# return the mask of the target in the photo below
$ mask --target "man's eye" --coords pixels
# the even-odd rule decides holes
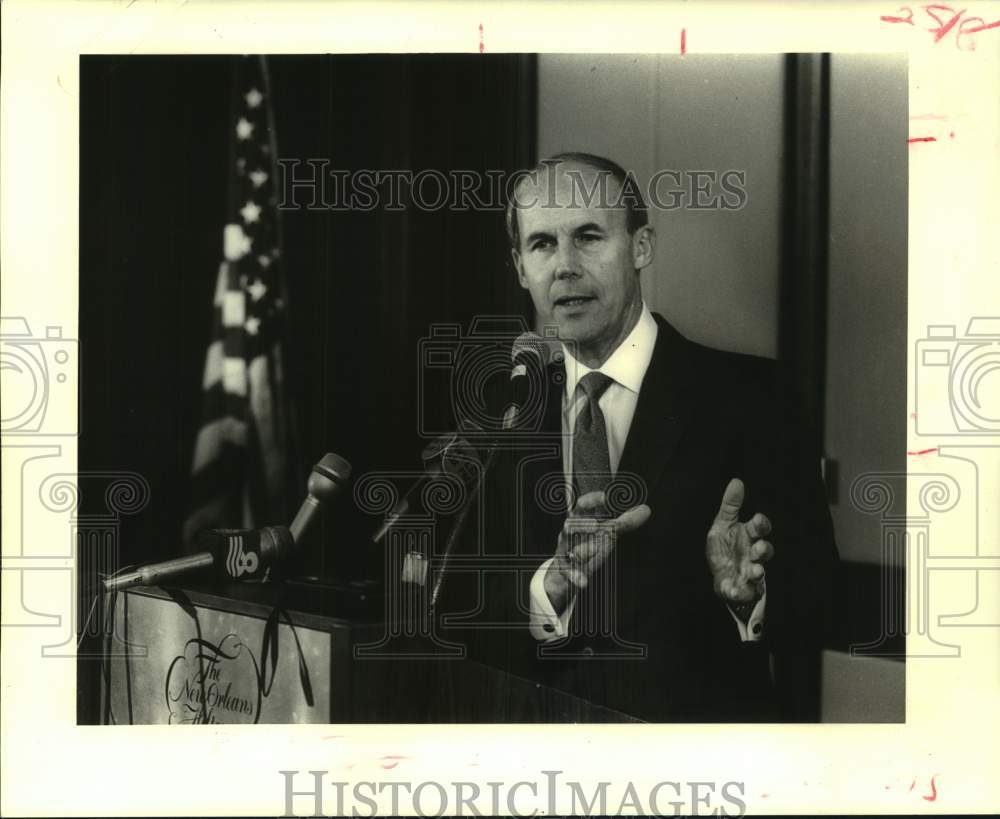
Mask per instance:
[[[548,247],[552,244],[550,240],[544,239],[539,239],[532,243],[531,248],[533,250],[537,250],[544,249]]]
[[[599,241],[601,237],[596,234],[589,233],[585,234],[582,234],[579,238],[581,242],[586,243],[591,243],[597,241]]]

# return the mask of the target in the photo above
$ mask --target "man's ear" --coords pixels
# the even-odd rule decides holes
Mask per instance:
[[[640,270],[652,263],[655,255],[655,232],[652,226],[648,224],[636,230],[632,237],[632,241],[633,263],[636,270]]]
[[[517,274],[519,283],[522,288],[528,289],[528,284],[524,272],[520,254],[518,250],[512,248],[511,253],[512,263]]]

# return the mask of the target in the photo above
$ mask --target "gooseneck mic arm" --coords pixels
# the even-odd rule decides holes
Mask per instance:
[[[393,508],[371,538],[373,544],[379,544],[404,515],[410,511],[411,501],[417,490],[444,473],[458,476],[467,487],[471,483],[479,463],[479,457],[475,449],[463,438],[454,432],[439,436],[426,445],[421,454],[425,473],[413,483],[402,498]]]

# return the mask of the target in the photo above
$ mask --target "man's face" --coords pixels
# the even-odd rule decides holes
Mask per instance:
[[[595,195],[588,206],[586,191],[594,190],[600,172],[587,166],[564,163],[540,173],[536,181],[526,179],[519,189],[517,200],[525,206],[518,208],[520,247],[512,253],[520,284],[529,291],[543,324],[557,324],[561,338],[576,340],[580,359],[592,367],[601,364],[627,336],[642,310],[639,271],[653,259],[653,234],[649,226],[628,234],[624,207],[608,207],[618,196],[618,184],[608,176],[606,182],[607,196]],[[548,174],[555,174],[554,185]]]

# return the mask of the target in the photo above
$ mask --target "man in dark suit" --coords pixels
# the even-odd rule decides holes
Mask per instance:
[[[539,432],[556,435],[563,444],[526,459],[514,470],[524,529],[517,534],[520,565],[516,589],[505,592],[515,627],[495,661],[547,684],[648,721],[815,719],[817,653],[828,623],[836,550],[817,463],[805,463],[779,390],[774,361],[712,350],[685,339],[664,318],[650,313],[642,298],[639,273],[653,261],[656,240],[634,181],[614,162],[588,154],[563,154],[545,161],[519,183],[508,211],[508,230],[519,283],[529,291],[541,324],[557,326],[564,353],[550,366],[549,393]],[[553,479],[564,486],[563,502],[542,502]]]

